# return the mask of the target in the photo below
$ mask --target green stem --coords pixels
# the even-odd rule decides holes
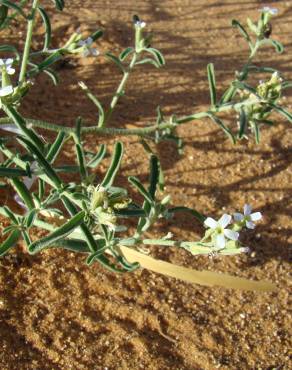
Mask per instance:
[[[146,136],[157,131],[172,127],[169,122],[164,122],[159,125],[154,124],[144,128],[124,129],[117,128],[113,128],[97,127],[97,125],[91,126],[85,126],[81,128],[81,134],[91,133],[95,133],[99,135],[110,136],[127,136],[131,135],[142,136]],[[179,124],[182,124],[196,120],[204,118],[209,117],[210,113],[216,113],[225,112],[233,109],[238,110],[242,107],[252,105],[257,102],[249,100],[244,102],[235,103],[231,103],[225,104],[219,107],[215,107],[205,112],[201,112],[179,118],[176,122]],[[68,127],[61,125],[55,124],[40,120],[36,120],[28,118],[26,120],[24,117],[26,124],[30,124],[35,127],[42,128],[51,131],[58,132],[62,131],[68,134],[72,134],[75,132],[75,128]],[[9,118],[0,118],[0,129],[2,124],[12,124],[13,120]]]
[[[34,24],[35,17],[35,13],[38,6],[39,0],[34,0],[32,5],[31,14],[28,23],[27,33],[26,38],[24,50],[22,60],[21,68],[19,78],[19,83],[20,85],[24,82],[26,73],[27,66],[29,58],[31,43]]]
[[[109,110],[107,111],[105,119],[103,125],[100,127],[104,127],[110,118],[115,107],[124,89],[130,74],[130,73],[134,67],[137,60],[138,54],[135,52],[133,55],[132,59],[127,70],[124,74],[122,79],[114,95],[110,104]]]

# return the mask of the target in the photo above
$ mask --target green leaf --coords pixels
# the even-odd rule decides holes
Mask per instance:
[[[248,70],[257,72],[262,73],[272,73],[277,72],[277,70],[273,68],[269,67],[259,67],[255,65],[250,65],[246,68],[248,68]]]
[[[203,223],[204,222],[206,218],[204,215],[197,211],[193,209],[187,207],[181,206],[177,206],[179,207],[170,208],[166,211],[170,214],[174,214],[178,212],[186,212],[191,214],[198,220]]]
[[[94,33],[90,35],[90,38],[94,41],[95,41],[101,37],[102,37],[103,33],[103,31],[99,29],[94,32]]]
[[[41,16],[45,26],[45,40],[43,49],[44,51],[48,49],[50,45],[51,41],[51,25],[50,20],[48,15],[43,7],[40,6],[37,8]]]
[[[81,145],[77,143],[76,146],[76,151],[79,165],[80,173],[81,177],[83,181],[88,177],[88,173],[86,167],[84,154],[83,149]]]
[[[292,82],[290,81],[286,81],[282,83],[282,88],[283,90],[288,88],[292,88]]]
[[[142,209],[123,209],[119,210],[115,210],[115,214],[119,217],[125,218],[136,217],[146,217],[146,214],[144,210]]]
[[[209,115],[208,115],[210,119],[222,129],[229,138],[234,145],[236,142],[235,138],[233,134],[229,128],[216,116],[210,113]]]
[[[10,249],[15,246],[21,234],[19,230],[14,230],[8,237],[5,241],[1,243],[0,248],[0,257],[6,254],[9,250]]]
[[[64,8],[65,4],[64,0],[53,0],[54,4],[55,2],[55,6],[58,10],[62,11]]]
[[[105,157],[106,153],[106,146],[105,144],[101,144],[99,149],[97,153],[91,159],[88,163],[87,166],[91,168],[96,168],[98,165],[102,160]]]
[[[147,191],[140,181],[136,177],[132,176],[131,175],[128,179],[128,180],[140,193],[144,198],[146,200],[151,204],[153,204],[154,201],[150,193],[150,192]]]
[[[55,242],[65,238],[70,234],[79,226],[82,224],[84,219],[85,213],[84,211],[80,211],[67,222],[53,232],[47,236],[34,242],[29,246],[28,250],[30,254],[34,254],[45,248],[46,248],[55,243]]]
[[[136,61],[136,65],[148,64],[152,64],[153,65],[157,68],[161,68],[160,67],[159,63],[155,60],[154,60],[151,58],[145,58],[141,60],[137,62]]]
[[[276,111],[287,119],[288,119],[289,122],[292,122],[292,114],[283,108],[278,105],[272,103],[268,103],[268,105],[274,109]]]
[[[221,98],[219,104],[220,105],[222,105],[230,102],[234,96],[237,90],[237,88],[235,86],[231,85],[224,93]]]
[[[4,5],[1,5],[0,8],[0,27],[2,26],[6,19],[8,14],[8,7]]]
[[[0,167],[0,177],[14,178],[22,176],[26,176],[28,175],[26,171],[21,169],[8,168]]]
[[[242,139],[245,133],[245,132],[247,125],[247,118],[246,113],[244,109],[245,108],[241,108],[240,113],[239,121],[240,123],[239,134],[239,139]]]
[[[62,239],[55,242],[56,246],[75,252],[84,253],[89,253],[90,251],[86,242],[82,240],[76,239]]]
[[[103,127],[105,120],[105,114],[102,105],[96,97],[83,82],[80,82],[79,85],[84,92],[85,90],[85,92],[87,96],[93,103],[98,109],[99,113],[98,127]]]
[[[30,76],[33,76],[40,72],[41,71],[48,70],[48,67],[55,63],[61,59],[62,59],[62,55],[60,51],[56,51],[56,52],[47,57],[44,61],[40,63],[34,68],[28,72],[29,77]]]
[[[44,148],[44,146],[38,135],[31,129],[26,128],[26,123],[25,121],[15,109],[11,106],[2,106],[2,107],[10,118],[12,119],[15,124],[23,133],[26,137],[28,141],[34,145],[39,151],[43,152]]]
[[[129,47],[125,49],[120,53],[119,57],[120,61],[124,61],[133,51],[134,53],[134,48],[130,47]]]
[[[18,225],[18,221],[14,214],[9,208],[10,207],[4,206],[2,207],[1,207],[4,212],[6,216],[7,217],[16,225]]]
[[[251,42],[251,40],[247,32],[243,26],[242,26],[240,22],[234,19],[232,21],[232,25],[234,28],[238,28],[238,29],[241,34],[249,44]]]
[[[214,106],[216,105],[216,84],[214,67],[213,63],[211,63],[207,65],[207,70],[209,86],[210,91],[210,95],[211,105]]]
[[[123,145],[120,141],[115,144],[114,152],[113,154],[111,163],[109,168],[101,184],[103,186],[106,188],[110,187],[112,184],[119,169],[121,162],[123,154]]]
[[[160,67],[165,65],[165,60],[161,52],[158,50],[154,48],[146,48],[145,51],[153,55],[155,59]]]
[[[118,67],[124,74],[125,70],[125,69],[123,65],[119,59],[120,58],[118,58],[112,54],[108,52],[104,55],[106,55],[106,57],[115,63]]]
[[[54,183],[57,188],[61,188],[62,183],[60,179],[50,164],[46,159],[43,154],[39,151],[37,147],[25,138],[19,137],[17,140],[28,149],[33,156],[43,169],[44,171],[47,175]]]
[[[30,210],[35,208],[34,203],[32,198],[31,193],[23,182],[16,178],[13,178],[12,181],[13,186],[21,199],[22,199],[24,203],[27,207]]]
[[[37,216],[38,210],[36,209],[32,209],[25,218],[25,224],[26,228],[28,228],[32,227],[35,220]]]
[[[159,161],[156,155],[151,155],[150,160],[150,170],[149,183],[150,183],[148,191],[152,199],[155,200],[155,195],[157,188],[157,187],[159,180],[159,171],[160,173],[159,165]]]
[[[47,161],[52,164],[56,159],[62,148],[66,135],[63,131],[60,131],[57,136],[54,142],[50,147],[50,148],[46,157]]]
[[[0,4],[1,4],[16,11],[16,12],[22,16],[26,19],[27,19],[27,18],[26,14],[25,14],[20,6],[10,1],[6,0],[0,0]]]
[[[263,44],[270,44],[275,47],[276,52],[280,54],[281,52],[282,54],[284,50],[284,46],[278,41],[271,39],[265,39],[260,42]]]
[[[18,51],[15,46],[9,45],[1,45],[0,48],[0,52],[6,52],[4,53],[10,52],[15,54],[17,62],[19,59],[20,61],[20,55]]]
[[[251,122],[254,130],[255,138],[256,143],[259,144],[260,142],[260,135],[259,126],[256,121],[253,121]]]

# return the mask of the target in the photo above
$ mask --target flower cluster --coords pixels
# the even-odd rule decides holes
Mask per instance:
[[[227,246],[230,245],[234,246],[239,239],[239,233],[243,228],[252,229],[256,228],[255,227],[254,221],[259,221],[262,217],[260,212],[251,213],[253,208],[249,205],[245,204],[243,214],[239,213],[234,213],[233,219],[231,215],[225,214],[217,221],[210,217],[206,218],[204,225],[208,228],[202,241],[203,242],[209,239],[214,247],[219,250],[223,249]],[[227,228],[230,224],[231,228]],[[234,222],[232,224],[232,218]],[[233,243],[228,242],[232,241]]]

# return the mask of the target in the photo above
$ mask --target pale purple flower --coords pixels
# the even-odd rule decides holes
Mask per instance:
[[[14,91],[12,86],[10,85],[8,86],[7,86],[0,88],[0,97],[5,97],[12,94],[13,92]]]
[[[261,212],[250,213],[252,212],[252,208],[250,205],[246,204],[244,206],[244,210],[243,214],[239,213],[234,213],[233,217],[236,222],[240,222],[244,221],[245,225],[248,229],[254,229],[255,227],[254,221],[259,221],[262,217],[262,216]]]
[[[100,54],[98,50],[98,49],[91,47],[94,41],[91,37],[88,37],[88,38],[84,40],[80,40],[78,44],[80,47],[84,47],[83,56],[86,57],[90,55],[94,56],[98,56]]]
[[[227,214],[223,214],[223,216],[217,221],[210,217],[209,217],[205,220],[204,224],[216,233],[215,238],[215,247],[219,248],[221,249],[225,247],[226,241],[225,237],[228,239],[236,241],[239,237],[239,233],[233,230],[227,229],[226,228],[230,223],[232,218],[231,216]]]
[[[275,15],[278,14],[278,10],[277,8],[273,8],[266,6],[261,9],[259,11],[271,14],[271,15]]]
[[[0,70],[2,70],[4,68],[9,75],[13,75],[15,73],[15,69],[13,68],[12,67],[13,63],[13,59],[11,58],[7,58],[9,59],[0,59]],[[2,78],[3,77],[0,77],[0,81]]]
[[[146,22],[138,20],[138,21],[135,22],[135,26],[137,26],[138,28],[142,28],[141,29],[146,27]]]

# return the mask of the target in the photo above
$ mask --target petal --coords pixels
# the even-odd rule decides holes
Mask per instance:
[[[233,214],[234,220],[238,222],[238,221],[242,221],[244,217],[244,215],[240,213],[235,213]]]
[[[94,56],[98,56],[100,54],[99,50],[95,48],[91,48],[90,50],[92,55]]]
[[[224,234],[227,238],[235,241],[238,240],[239,236],[239,233],[233,230],[228,229],[224,229]]]
[[[223,228],[224,228],[231,222],[232,216],[227,214],[223,214],[221,218],[219,219],[218,224]]]
[[[204,225],[210,228],[214,229],[216,228],[218,224],[217,221],[210,217],[209,217],[204,221]]]
[[[246,221],[246,227],[249,229],[254,229],[255,228],[255,224],[254,223],[250,221]]]
[[[25,210],[28,210],[26,206],[21,199],[17,193],[14,197],[15,202],[22,208]]]
[[[252,221],[259,221],[262,217],[262,216],[261,212],[256,212],[250,215],[251,222]]]
[[[9,75],[13,75],[15,73],[15,69],[11,67],[8,67],[7,70],[6,70]]]
[[[215,247],[219,248],[221,249],[225,247],[225,238],[223,234],[218,234],[216,237],[215,243]]]
[[[245,216],[249,216],[252,210],[252,207],[250,205],[246,204],[244,206],[244,214]]]
[[[5,63],[6,67],[10,67],[13,63],[13,59],[11,58],[9,58],[5,60]]]
[[[13,124],[4,124],[6,125],[2,125],[1,124],[0,129],[3,130],[10,132],[13,132],[19,134],[20,134],[23,132]]]
[[[13,93],[13,87],[11,86],[7,86],[5,87],[0,89],[0,97],[4,97]]]
[[[93,41],[92,37],[88,37],[85,41],[86,45],[89,46],[93,43]]]

